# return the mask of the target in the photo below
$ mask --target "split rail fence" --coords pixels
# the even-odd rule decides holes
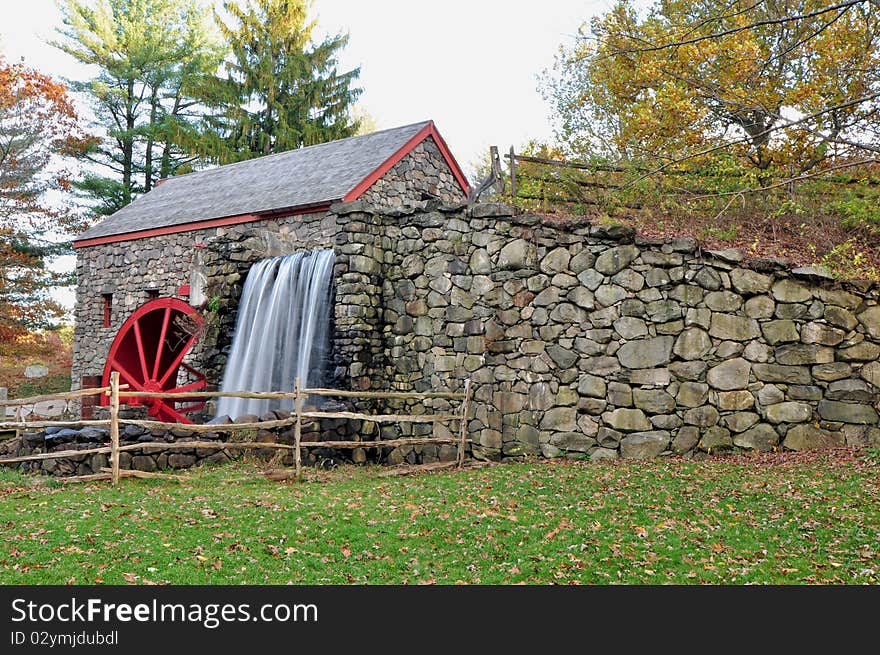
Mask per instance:
[[[0,465],[101,454],[110,454],[110,466],[95,474],[60,478],[65,481],[88,481],[109,479],[116,485],[122,477],[152,478],[157,477],[175,478],[171,475],[120,469],[120,453],[128,451],[187,450],[195,449],[238,450],[270,449],[293,451],[296,479],[302,479],[302,449],[322,447],[338,449],[375,448],[437,444],[458,444],[457,466],[463,467],[467,436],[467,425],[471,396],[471,380],[465,380],[463,392],[374,392],[313,388],[303,388],[298,377],[293,392],[255,392],[251,391],[160,393],[128,391],[128,385],[120,385],[118,372],[113,372],[109,386],[30,398],[0,401],[0,407],[27,405],[39,400],[80,398],[91,395],[109,395],[109,418],[100,420],[56,421],[22,421],[0,422],[0,430],[25,430],[52,427],[71,428],[94,427],[109,427],[111,445],[79,450],[67,450],[0,459]],[[147,420],[120,418],[120,398],[147,398],[236,397],[254,399],[294,399],[294,410],[288,418],[247,423],[219,424],[186,424]],[[302,441],[302,420],[336,418],[384,423],[458,423],[458,434],[447,437],[409,437],[385,440],[361,441]],[[307,411],[303,401],[312,396],[411,400],[442,399],[462,401],[456,413],[416,414],[372,414],[344,411]],[[228,432],[294,426],[294,444],[240,441],[197,441],[149,442],[120,445],[120,425],[134,425],[149,429],[185,430],[191,433]]]

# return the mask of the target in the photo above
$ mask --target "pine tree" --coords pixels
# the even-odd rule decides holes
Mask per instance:
[[[344,72],[338,72],[337,53],[348,43],[348,36],[340,34],[328,37],[319,43],[312,41],[316,22],[308,18],[309,2],[305,0],[254,0],[244,5],[227,1],[223,7],[234,19],[232,26],[216,16],[221,34],[230,45],[232,54],[226,65],[226,76],[216,81],[213,98],[217,109],[212,123],[221,142],[218,159],[221,163],[240,160],[351,136],[357,132],[358,124],[351,116],[352,105],[362,91],[351,86],[361,73],[359,68]]]

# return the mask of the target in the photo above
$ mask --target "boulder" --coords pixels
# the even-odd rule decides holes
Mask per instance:
[[[596,440],[579,432],[559,432],[551,435],[549,443],[554,446],[564,451],[587,452],[593,447],[597,445]]]
[[[779,440],[779,436],[775,429],[766,423],[761,423],[735,436],[733,442],[736,446],[744,449],[768,452],[772,450]]]
[[[541,430],[552,430],[569,432],[577,430],[577,409],[574,407],[557,407],[546,410],[540,424]]]
[[[742,358],[736,358],[724,362],[710,369],[707,374],[707,381],[713,388],[725,391],[740,389],[745,389],[749,383],[749,374],[753,364]]]
[[[812,293],[808,288],[790,279],[784,279],[778,281],[772,285],[771,294],[777,302],[792,303],[800,303],[812,300]]]
[[[732,411],[748,409],[754,406],[755,400],[753,394],[749,391],[743,389],[738,391],[731,391],[719,392],[717,404],[718,408],[724,411]]]
[[[880,306],[875,305],[858,314],[857,319],[864,327],[867,333],[874,339],[880,339]]]
[[[606,413],[602,417],[604,422],[613,429],[623,432],[632,432],[649,431],[652,425],[642,410],[638,409],[619,408]]]
[[[545,273],[550,274],[554,274],[562,272],[568,268],[571,257],[567,248],[559,247],[550,251],[542,260],[540,264],[540,270]]]
[[[699,442],[699,446],[702,450],[707,451],[730,448],[732,444],[731,435],[728,429],[718,426],[714,426],[703,431],[703,434]]]
[[[613,324],[615,331],[619,334],[622,339],[629,340],[640,338],[648,335],[648,329],[646,324],[642,319],[629,316],[625,316],[616,320]]]
[[[709,334],[713,337],[725,340],[744,341],[752,339],[760,336],[760,330],[756,320],[729,314],[715,313],[712,317]]]
[[[624,245],[608,249],[600,254],[596,260],[594,266],[595,270],[606,275],[614,275],[630,264],[639,256],[640,252],[636,246],[632,245]]]
[[[686,360],[692,360],[699,359],[708,353],[712,346],[712,342],[708,334],[702,329],[698,327],[690,327],[681,332],[674,344],[673,351],[680,358]]]
[[[666,450],[669,444],[670,438],[670,434],[665,431],[646,431],[625,436],[620,443],[620,451],[621,457],[631,459],[644,459],[658,456]]]
[[[763,318],[769,318],[773,316],[775,311],[775,302],[768,296],[762,295],[750,297],[745,303],[744,310],[747,317],[756,319]]]
[[[693,425],[699,427],[710,427],[716,425],[719,419],[719,413],[712,405],[705,405],[697,408],[690,409],[684,412],[683,419],[686,424]]]
[[[50,370],[44,365],[38,364],[27,365],[24,371],[24,378],[35,379],[42,378],[48,376]]]
[[[578,383],[577,391],[580,395],[597,398],[605,398],[606,392],[606,383],[604,379],[600,377],[588,374],[581,374]]]
[[[758,415],[752,412],[738,412],[724,416],[724,425],[733,432],[738,433],[746,431],[758,422],[760,418]]]
[[[833,432],[819,428],[812,424],[800,424],[789,429],[783,442],[783,447],[788,449],[797,451],[819,449],[845,445],[845,438],[843,432]]]
[[[743,298],[739,295],[732,292],[724,290],[725,291],[715,291],[706,295],[704,301],[709,309],[713,311],[724,312],[735,312],[743,305]]]
[[[829,400],[822,400],[817,407],[820,415],[824,420],[847,423],[860,424],[876,424],[878,420],[878,416],[876,410],[870,405],[851,403]]]
[[[746,269],[735,269],[730,272],[731,284],[737,292],[744,293],[751,295],[765,293],[770,289],[772,278],[762,274]]]
[[[693,426],[684,426],[679,429],[672,443],[672,450],[677,454],[683,454],[695,448],[699,440],[699,429]]]
[[[641,409],[650,414],[665,414],[674,410],[676,403],[674,398],[664,390],[658,389],[645,389],[637,388],[632,391],[632,401],[636,408]]]
[[[770,345],[775,345],[786,342],[795,342],[801,339],[794,322],[790,320],[775,320],[762,323],[761,328],[765,339]]]
[[[812,408],[809,404],[789,401],[766,406],[765,410],[767,420],[774,424],[783,423],[799,423],[809,421],[812,416]]]
[[[500,251],[498,261],[498,268],[502,270],[515,270],[531,268],[535,268],[537,261],[537,251],[535,246],[531,243],[523,239],[517,239],[505,245]]]
[[[678,404],[690,408],[698,407],[706,403],[708,398],[709,387],[706,383],[688,381],[680,384],[676,398]]]
[[[674,339],[671,335],[652,338],[629,341],[619,348],[616,354],[621,365],[629,369],[655,368],[668,363],[671,359]]]

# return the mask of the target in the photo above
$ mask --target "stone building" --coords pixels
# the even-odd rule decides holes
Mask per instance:
[[[333,346],[337,387],[365,390],[458,390],[471,379],[474,402],[467,428],[474,456],[496,459],[526,456],[607,458],[702,454],[727,450],[798,449],[880,443],[880,293],[875,283],[839,283],[820,268],[794,266],[785,261],[748,259],[737,250],[705,251],[691,239],[647,240],[624,226],[552,221],[498,204],[466,202],[468,185],[432,124],[425,123],[172,179],[78,239],[78,307],[74,370],[77,377],[101,374],[123,321],[154,295],[197,304],[198,340],[185,359],[213,385],[220,380],[244,277],[256,259],[318,248],[335,250]],[[445,424],[358,425],[350,428],[363,439],[449,434]],[[390,462],[426,462],[455,456],[454,447],[410,446],[378,451]],[[368,409],[415,413],[450,410],[446,400],[412,404],[392,400]],[[321,193],[302,192],[305,181]],[[109,317],[104,294],[112,294]]]
[[[333,202],[361,200],[375,207],[397,208],[431,200],[442,203],[463,202],[468,192],[468,182],[432,121],[427,121],[170,178],[75,239],[78,281],[75,314],[76,322],[72,374],[75,386],[105,383],[112,369],[123,370],[123,378],[147,390],[172,389],[201,378],[208,386],[219,384],[244,278],[254,260],[319,248],[335,248],[340,230],[335,216],[327,212]],[[188,330],[178,328],[187,317],[198,322],[198,337],[190,344]],[[157,343],[180,341],[176,351],[173,343],[156,354]],[[176,355],[184,356],[178,367]]]

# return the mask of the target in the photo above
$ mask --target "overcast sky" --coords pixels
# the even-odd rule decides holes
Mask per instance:
[[[542,2],[513,0],[370,0],[313,0],[313,10],[322,31],[349,33],[350,43],[340,56],[343,69],[361,66],[360,85],[364,90],[360,103],[382,129],[432,118],[466,172],[493,144],[504,150],[533,138],[548,140],[552,135],[548,106],[536,88],[539,72],[551,66],[560,44],[572,42],[581,22],[611,7],[611,0],[546,0]],[[55,77],[85,79],[88,73],[71,58],[48,44],[61,20],[55,0],[0,0],[0,50],[13,62],[23,56],[27,64]],[[73,296],[65,295],[64,300],[69,304]]]

